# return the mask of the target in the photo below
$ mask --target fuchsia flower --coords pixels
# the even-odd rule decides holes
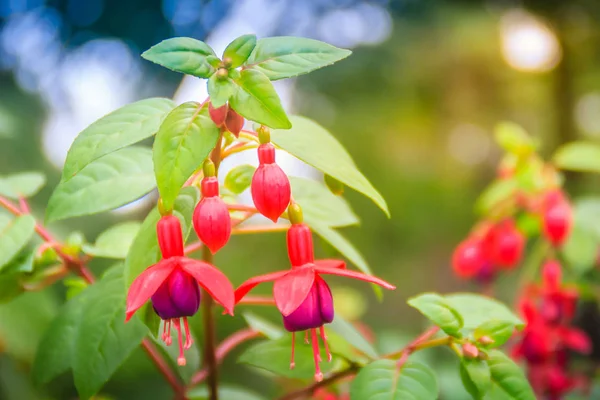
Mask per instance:
[[[555,246],[561,246],[565,241],[570,233],[572,226],[572,212],[570,203],[564,194],[559,190],[555,190],[546,194],[543,200],[542,209],[542,226],[545,237]]]
[[[188,349],[192,343],[187,318],[194,315],[197,311],[201,301],[199,286],[224,307],[226,312],[232,315],[235,302],[233,287],[225,275],[209,263],[195,260],[184,257],[182,230],[178,218],[172,215],[162,216],[157,225],[157,233],[159,246],[162,254],[162,259],[156,264],[148,268],[135,279],[129,288],[126,305],[126,321],[130,320],[134,313],[150,299],[156,313],[165,321],[162,338],[167,345],[171,345],[171,324],[178,332],[180,354],[178,360],[179,365],[185,365],[184,348]],[[186,335],[185,346],[183,343],[180,320],[182,317]]]
[[[333,298],[329,287],[321,275],[331,274],[361,280],[379,285],[392,291],[396,287],[381,279],[358,272],[346,270],[344,261],[338,260],[314,260],[312,235],[309,227],[302,223],[301,211],[298,205],[292,204],[288,211],[292,225],[289,229],[287,235],[288,253],[292,268],[286,271],[281,271],[254,277],[243,283],[235,292],[235,298],[237,303],[249,292],[260,283],[274,281],[273,293],[276,305],[283,317],[284,328],[292,333],[292,352],[290,368],[294,368],[295,331],[310,330],[315,366],[315,380],[320,381],[323,377],[318,364],[321,360],[316,328],[319,328],[319,333],[324,344],[328,360],[332,360],[327,344],[323,325],[332,322],[334,317]]]
[[[270,143],[264,143],[259,146],[258,150],[259,166],[254,173],[251,184],[251,190],[253,201],[258,211],[265,216],[275,222],[285,210],[290,202],[291,194],[291,189],[289,180],[286,174],[275,162],[275,147]]]
[[[199,238],[210,250],[214,254],[228,242],[231,232],[231,218],[226,204],[219,196],[219,184],[217,178],[213,176],[207,176],[202,180],[201,189],[203,198],[196,207],[193,216],[193,224],[196,232]]]

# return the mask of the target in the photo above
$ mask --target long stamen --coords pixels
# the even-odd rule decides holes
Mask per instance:
[[[295,367],[295,332],[292,332],[292,336],[291,353],[290,369],[294,369]]]
[[[179,356],[177,360],[178,365],[182,366],[186,365],[186,360],[184,354],[184,350],[182,334],[180,322],[179,318],[175,318],[177,319],[173,319],[173,323],[178,334],[179,352]]]
[[[165,321],[167,327],[167,331],[165,339],[165,343],[168,347],[169,346],[172,344],[171,329],[172,323],[172,319],[168,319],[170,320]]]
[[[164,320],[163,323],[163,332],[161,337],[164,343],[165,342],[166,344],[167,331],[167,327],[168,321]]]
[[[310,343],[309,338],[309,331],[307,330],[306,332],[305,330],[304,341],[307,345],[308,344]]]
[[[320,360],[319,347],[318,340],[316,332],[316,329],[313,328],[309,331],[311,331],[312,339],[313,353],[315,365],[315,380],[319,382],[323,380],[323,375],[320,368],[319,364]]]
[[[186,350],[190,348],[193,342],[193,340],[190,331],[188,322],[187,317],[184,317],[183,320],[184,327],[185,329],[186,339],[184,347]]]
[[[327,356],[327,361],[330,362],[332,361],[332,355],[329,348],[327,341],[327,337],[325,333],[324,327],[323,324],[320,328],[320,335],[322,340],[324,344],[325,349]]]

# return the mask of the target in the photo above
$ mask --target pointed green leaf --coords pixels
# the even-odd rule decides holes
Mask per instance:
[[[224,51],[223,56],[223,60],[230,59],[230,68],[236,68],[242,65],[248,58],[256,46],[257,40],[256,36],[252,34],[248,34],[239,37],[234,40],[228,45]]]
[[[329,329],[338,334],[351,345],[356,349],[372,359],[376,359],[378,357],[378,353],[374,348],[354,326],[339,315],[336,315],[332,323],[328,325]]]
[[[338,251],[362,272],[369,275],[373,275],[373,274],[368,264],[359,251],[340,233],[336,230],[312,220],[309,225],[313,231],[326,241]],[[382,289],[378,286],[373,284],[372,286],[377,296],[381,299],[382,295]]]
[[[246,68],[251,68],[262,72],[272,80],[276,80],[301,75],[332,64],[349,56],[351,51],[334,47],[326,43],[311,39],[295,37],[272,37],[258,40],[255,48],[246,63]]]
[[[589,142],[579,141],[566,144],[560,147],[555,153],[553,157],[553,161],[556,166],[561,169],[575,171],[600,173],[600,145]]]
[[[350,385],[350,400],[356,400],[375,399],[398,400],[403,400],[407,399],[416,400],[434,400],[438,398],[438,386],[436,378],[431,369],[422,363],[410,361],[404,364],[402,368],[398,369],[395,361],[385,359],[376,361],[362,368]]]
[[[69,180],[91,162],[105,155],[138,142],[155,134],[164,118],[175,106],[172,100],[164,98],[150,98],[127,105],[101,118],[80,133],[71,146],[67,156],[63,170],[62,180]]]
[[[219,130],[208,115],[208,107],[195,102],[187,102],[174,109],[165,119],[156,136],[153,151],[154,171],[159,192],[166,210],[171,210],[175,200],[183,185],[189,178],[203,163],[217,143],[219,135]]]
[[[165,40],[152,47],[143,53],[141,56],[147,60],[165,67],[174,71],[195,76],[202,78],[207,78],[213,74],[216,69],[212,66],[218,59],[210,46],[203,42],[192,38],[182,37],[178,37]]]
[[[494,134],[496,142],[507,152],[521,156],[529,154],[535,150],[536,146],[535,142],[520,125],[510,122],[502,122],[496,126]]]
[[[476,359],[470,360],[462,358],[460,366],[460,375],[465,388],[471,395],[475,399],[482,399],[490,388],[491,386],[491,376],[490,369],[486,361]]]
[[[246,119],[268,126],[275,129],[289,129],[291,124],[281,104],[280,99],[271,82],[265,75],[258,71],[249,69],[241,71],[239,78],[233,80],[239,86],[229,101],[232,108]]]
[[[515,324],[510,321],[490,320],[478,326],[474,331],[474,338],[477,340],[485,336],[494,340],[495,342],[485,347],[493,348],[501,346],[509,340],[515,331]]]
[[[520,329],[525,325],[507,306],[496,300],[488,297],[471,293],[456,293],[443,296],[448,304],[456,310],[462,316],[464,323],[464,329],[470,330],[475,329],[480,325],[486,322],[493,320],[504,321],[513,323],[516,328]]]
[[[518,182],[513,179],[502,179],[500,180],[496,180],[486,187],[484,191],[481,193],[476,202],[475,207],[478,212],[482,214],[486,214],[488,213],[499,204],[512,198],[518,189]]]
[[[38,193],[41,188],[46,184],[46,178],[41,172],[22,172],[2,177],[0,177],[0,195],[2,195],[14,199],[31,197]]]
[[[492,387],[485,398],[487,400],[502,400],[506,399],[521,400],[535,400],[536,398],[530,385],[522,370],[507,356],[498,350],[492,350],[489,354],[489,358],[487,362],[490,368],[492,384]]]
[[[46,213],[47,222],[55,221],[71,217],[93,214],[113,209],[134,201],[150,191],[156,186],[152,169],[151,151],[146,148],[134,146],[121,149],[101,157],[87,165],[78,173],[68,180],[62,180],[55,189],[49,201]]]
[[[303,117],[293,116],[291,119],[293,126],[290,130],[276,130],[271,132],[271,141],[284,150],[310,165],[370,198],[389,216],[389,211],[386,203],[381,195],[358,169],[351,157],[338,140],[324,128],[313,121]]]
[[[240,194],[250,187],[253,176],[256,169],[254,166],[247,164],[243,164],[235,167],[229,171],[225,178],[224,183],[225,188],[232,192],[236,194]]]
[[[123,288],[122,265],[115,274],[109,274],[95,284],[91,286],[81,294],[86,297],[81,313],[85,317],[80,320],[73,351],[72,366],[75,384],[81,398],[87,399],[97,393],[141,342],[147,331],[141,322],[134,318],[126,324],[124,320],[125,310],[125,298],[126,294]]]
[[[23,249],[33,236],[35,228],[35,219],[30,215],[22,215],[9,222],[8,224],[0,228],[0,270],[6,267],[13,258],[17,256],[19,252]]]
[[[302,206],[304,218],[309,225],[313,222],[331,227],[340,227],[359,224],[359,220],[350,207],[347,201],[341,197],[333,194],[323,183],[309,179],[294,177],[289,177],[292,189],[292,193],[295,202]]]
[[[268,338],[274,340],[278,339],[284,336],[285,334],[284,330],[267,320],[260,317],[255,314],[250,312],[245,312],[243,316],[249,326],[256,331],[260,332]]]
[[[425,293],[409,299],[407,303],[418,310],[431,321],[449,335],[458,337],[462,336],[460,332],[463,325],[463,319],[460,313],[456,310],[440,295],[433,293]]]
[[[229,101],[230,97],[234,94],[237,88],[233,80],[229,78],[219,78],[218,74],[213,74],[209,79],[207,84],[208,92],[213,107],[218,108],[224,105]]]
[[[252,345],[245,350],[238,359],[239,363],[247,364],[273,373],[279,376],[298,379],[311,379],[314,377],[315,369],[312,346],[305,343],[302,337],[302,333],[296,333],[295,362],[295,368],[290,370],[291,344],[291,335],[287,335],[279,339],[275,340],[262,341]],[[333,363],[322,363],[321,366],[324,374],[333,368]]]
[[[94,245],[84,245],[83,249],[85,253],[98,257],[124,259],[127,255],[129,249],[142,224],[137,221],[128,221],[113,226],[99,235]]]

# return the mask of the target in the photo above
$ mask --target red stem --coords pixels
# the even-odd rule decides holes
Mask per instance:
[[[249,328],[234,333],[219,344],[215,351],[216,362],[220,364],[227,355],[229,353],[239,345],[248,340],[260,337],[263,335],[259,332]],[[194,386],[204,381],[208,376],[208,368],[205,367],[194,375],[191,379],[190,386]]]
[[[142,346],[145,351],[172,388],[175,393],[175,399],[185,399],[185,388],[178,378],[171,369],[167,363],[162,357],[154,344],[150,339],[146,338],[142,340]]]
[[[241,305],[269,305],[267,306],[275,305],[275,302],[273,297],[265,296],[259,296],[247,295],[236,304]]]

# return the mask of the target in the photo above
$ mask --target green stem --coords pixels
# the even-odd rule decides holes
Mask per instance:
[[[218,368],[216,356],[216,341],[215,322],[213,314],[213,299],[205,290],[202,297],[202,308],[204,331],[204,363],[207,374],[207,383],[209,390],[209,400],[218,400]],[[206,245],[202,248],[203,260],[212,264],[213,255]]]

